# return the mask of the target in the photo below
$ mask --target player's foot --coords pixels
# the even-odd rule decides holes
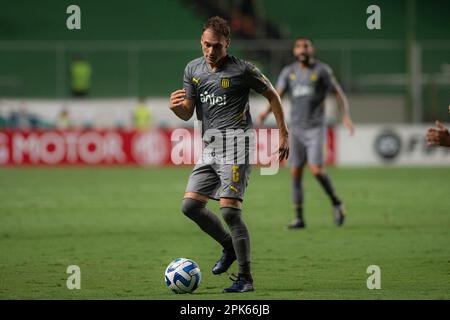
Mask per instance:
[[[236,255],[233,248],[230,250],[223,250],[223,254],[221,258],[217,261],[212,270],[212,273],[216,275],[226,272],[232,264],[236,259]]]
[[[241,274],[238,275],[238,276],[234,278],[230,277],[230,278],[233,282],[233,283],[229,288],[225,288],[222,292],[229,293],[235,293],[240,292],[238,293],[254,291],[253,282],[250,275],[250,277],[246,277]]]
[[[299,229],[305,228],[305,224],[303,219],[296,218],[292,223],[286,226],[286,227],[288,230]]]
[[[333,206],[333,215],[334,221],[336,225],[338,227],[343,225],[345,220],[345,209],[343,204],[341,202],[341,204]]]

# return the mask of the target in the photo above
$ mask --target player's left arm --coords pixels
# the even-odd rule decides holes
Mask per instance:
[[[350,108],[349,104],[348,99],[341,86],[330,70],[330,76],[329,74],[330,79],[331,89],[337,98],[338,106],[342,115],[342,121],[344,126],[348,129],[351,136],[354,134],[354,128],[352,120],[350,114]]]
[[[281,103],[281,98],[270,82],[268,78],[263,75],[260,70],[253,65],[249,63],[245,66],[244,78],[248,86],[258,93],[263,95],[269,102],[269,108],[273,111],[280,134],[279,139],[279,160],[288,159],[289,154],[288,131]]]
[[[289,66],[284,68],[283,69],[278,77],[276,88],[276,91],[281,99],[284,95],[288,87]],[[270,105],[268,105],[265,110],[261,112],[258,116],[257,121],[257,125],[260,126],[262,125],[267,117],[272,111],[272,109]]]
[[[270,85],[266,90],[261,93],[269,102],[269,108],[274,114],[279,131],[280,135],[279,154],[279,160],[287,159],[289,155],[288,129],[285,120],[283,109],[281,103],[281,99],[277,91]]]
[[[269,104],[264,111],[263,111],[258,115],[257,120],[257,124],[258,126],[262,126],[264,122],[268,115],[272,112],[272,108],[270,104]],[[283,96],[285,91],[283,90],[285,89],[277,89],[276,91],[281,99]]]

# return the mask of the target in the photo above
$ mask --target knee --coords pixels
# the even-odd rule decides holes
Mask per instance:
[[[204,207],[205,207],[205,203],[201,202],[201,201],[189,198],[184,198],[182,203],[181,210],[187,217],[192,216],[195,212]]]
[[[291,173],[291,177],[296,180],[298,180],[302,178],[303,170],[304,169],[297,167],[293,167],[295,168],[291,168],[290,173]]]
[[[223,207],[220,209],[225,222],[230,226],[235,225],[240,222],[241,216],[241,210],[236,208],[227,207]]]
[[[310,166],[310,170],[313,175],[317,178],[319,176],[324,174],[325,172],[324,168],[320,166]]]

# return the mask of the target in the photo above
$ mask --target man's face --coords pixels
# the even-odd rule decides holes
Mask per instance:
[[[309,63],[312,57],[313,59],[314,55],[314,48],[310,40],[304,39],[298,39],[300,40],[296,40],[294,46],[293,50],[293,54],[297,60],[298,61],[304,63]]]
[[[208,64],[215,65],[221,59],[226,56],[228,47],[230,43],[230,40],[221,35],[217,35],[214,31],[210,29],[206,29],[203,33],[201,39],[201,43],[203,54]]]

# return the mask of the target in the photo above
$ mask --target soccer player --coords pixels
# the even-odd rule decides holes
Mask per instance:
[[[436,120],[436,125],[438,129],[432,128],[428,129],[426,137],[428,144],[432,146],[437,146],[450,147],[450,135],[449,131],[441,122],[437,121]]]
[[[283,114],[280,97],[267,78],[255,67],[250,63],[228,54],[227,50],[230,45],[230,28],[227,21],[216,16],[209,19],[204,25],[201,37],[201,47],[204,55],[188,63],[184,72],[183,89],[174,91],[170,97],[170,109],[180,118],[187,121],[191,118],[195,110],[198,118],[202,121],[202,137],[205,147],[201,158],[208,159],[212,157],[215,161],[202,161],[196,164],[189,178],[182,205],[182,212],[223,247],[223,254],[212,269],[213,274],[225,273],[237,258],[239,272],[232,285],[223,292],[245,292],[254,290],[250,266],[250,239],[248,230],[242,218],[241,210],[245,189],[247,185],[251,168],[249,163],[222,163],[207,146],[212,145],[212,139],[206,132],[216,130],[228,133],[232,129],[250,130],[253,126],[249,110],[249,94],[251,89],[261,94],[268,100],[276,118],[280,135],[279,159],[288,158],[288,133]],[[219,218],[205,206],[210,198],[220,201],[220,210],[230,232],[225,230]],[[234,139],[233,134],[229,134],[226,139]]]
[[[293,54],[296,59],[294,63],[287,65],[280,73],[276,88],[279,95],[289,94],[291,104],[290,135],[290,152],[289,163],[291,167],[292,187],[292,200],[294,205],[296,216],[293,222],[286,227],[290,229],[297,229],[306,227],[303,214],[304,194],[302,180],[304,166],[307,165],[332,202],[334,221],[337,226],[341,226],[344,222],[345,216],[343,203],[336,194],[330,179],[324,170],[324,162],[323,147],[326,136],[326,126],[324,116],[324,100],[329,90],[335,93],[341,110],[343,114],[342,120],[344,125],[350,131],[350,135],[353,135],[354,130],[349,111],[349,106],[347,98],[329,66],[315,59],[315,51],[311,40],[306,38],[297,38],[294,43]],[[270,107],[258,116],[258,124],[262,124],[271,111]]]

